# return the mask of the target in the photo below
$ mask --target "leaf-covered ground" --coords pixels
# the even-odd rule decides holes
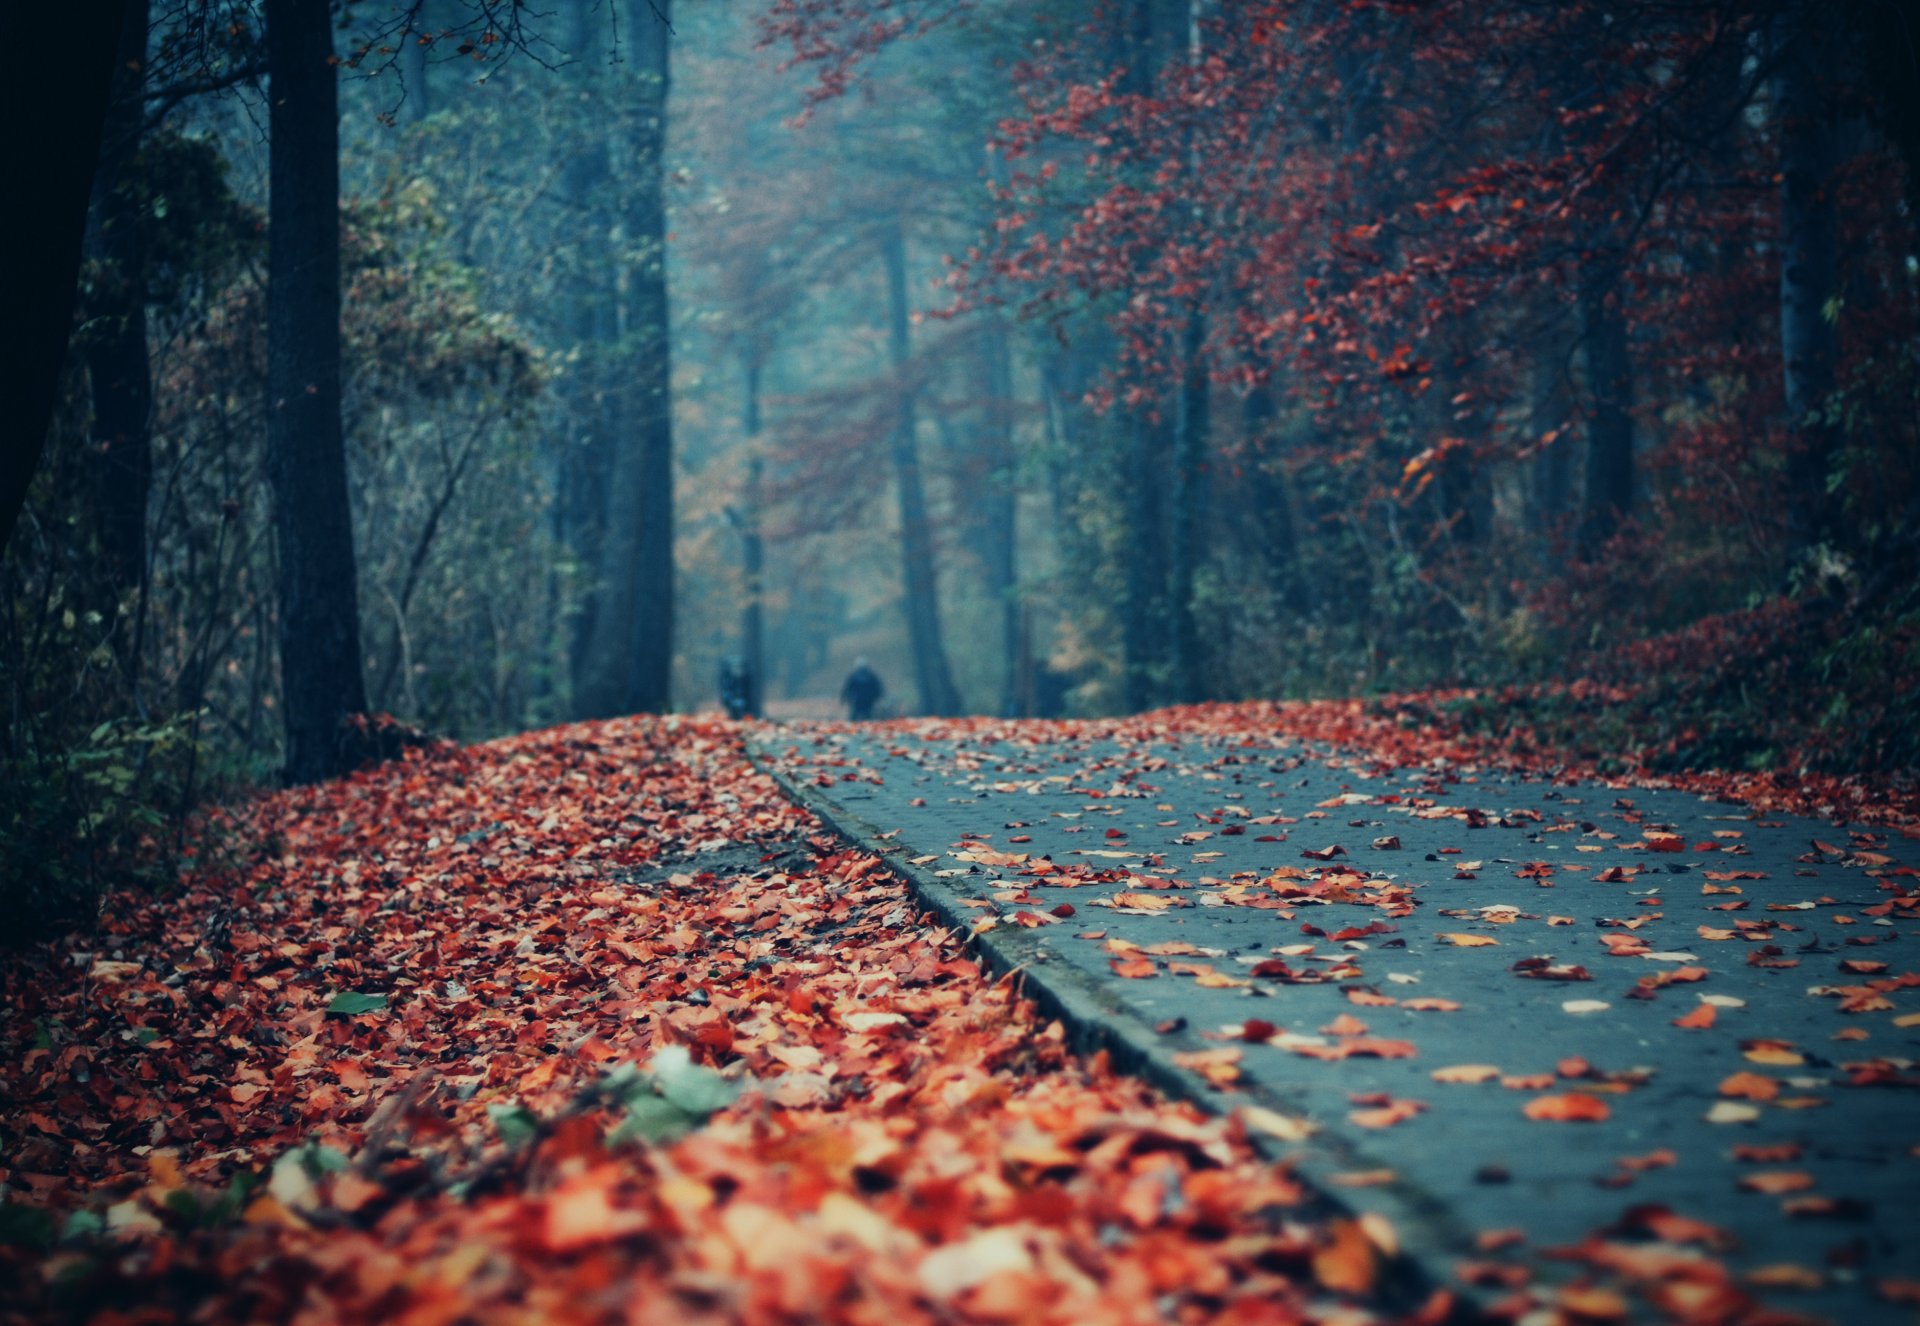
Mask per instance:
[[[1066,1050],[1065,1038],[924,918],[874,858],[845,850],[749,765],[732,724],[692,720],[632,720],[555,729],[462,751],[442,746],[338,783],[271,796],[213,817],[182,887],[163,898],[113,898],[105,928],[0,964],[0,1319],[132,1321],[1220,1321],[1372,1321],[1389,1227],[1331,1217],[1280,1168],[1259,1159],[1238,1119],[1212,1120]],[[1364,748],[1385,764],[1546,756],[1446,730],[1426,699],[1410,724],[1393,705],[1242,706],[1157,714],[1110,728],[1129,736],[1289,732]],[[1765,805],[1912,828],[1914,805],[1864,781],[1707,777],[1691,784]],[[1667,1307],[1697,1321],[1769,1321],[1705,1265]],[[1547,1302],[1569,1322],[1620,1315],[1626,1302],[1603,1288],[1577,1288]]]
[[[182,888],[160,899],[114,898],[104,930],[6,961],[0,1032],[0,1318],[123,1321],[406,1321],[1364,1321],[1388,1229],[1314,1216],[1297,1184],[1250,1149],[1238,1122],[1209,1120],[1063,1048],[1065,1038],[922,919],[874,859],[842,850],[749,766],[730,724],[637,720],[562,728],[462,751],[443,747],[341,782],[272,796],[217,817]]]

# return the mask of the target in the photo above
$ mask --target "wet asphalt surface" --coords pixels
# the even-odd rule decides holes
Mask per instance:
[[[1167,1054],[1241,1050],[1215,1108],[1259,1103],[1319,1130],[1299,1151],[1303,1170],[1357,1211],[1439,1210],[1409,1241],[1432,1273],[1497,1298],[1520,1265],[1565,1278],[1583,1263],[1540,1253],[1594,1240],[1722,1258],[1745,1290],[1775,1307],[1841,1323],[1915,1320],[1915,1310],[1887,1298],[1888,1280],[1920,1280],[1920,911],[1919,844],[1880,832],[1768,814],[1675,791],[1388,769],[1288,739],[1087,740],[1062,725],[1031,725],[1017,741],[892,728],[772,730],[762,740],[786,775],[865,823],[990,930],[1030,932],[1035,980],[1072,970],[1151,1028]],[[1529,1119],[1529,1102],[1572,1096],[1606,1107],[1603,1121]]]

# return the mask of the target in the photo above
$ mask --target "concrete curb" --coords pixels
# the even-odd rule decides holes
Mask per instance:
[[[834,801],[824,789],[793,779],[779,765],[780,753],[770,734],[748,733],[744,743],[751,762],[844,841],[879,858],[921,906],[962,937],[970,951],[999,979],[1013,978],[1044,1015],[1062,1022],[1072,1047],[1082,1055],[1105,1050],[1115,1068],[1212,1115],[1225,1116],[1241,1105],[1256,1105],[1298,1118],[1303,1112],[1299,1099],[1283,1084],[1244,1076],[1228,1094],[1172,1061],[1175,1053],[1220,1048],[1186,1031],[1159,1034],[1095,982],[1051,956],[1040,931],[1008,927],[975,933],[975,914],[960,904],[965,892],[908,860],[908,848],[883,836],[881,829]],[[1400,1246],[1398,1255],[1385,1260],[1376,1293],[1387,1310],[1408,1311],[1423,1303],[1435,1288],[1448,1284],[1447,1270],[1455,1261],[1476,1256],[1475,1235],[1442,1198],[1400,1179],[1335,1196],[1332,1175],[1382,1167],[1351,1139],[1323,1125],[1306,1143],[1289,1145],[1251,1128],[1247,1136],[1264,1157],[1285,1165],[1307,1185],[1321,1214],[1376,1214],[1390,1221]],[[1458,1306],[1451,1320],[1461,1324],[1484,1318],[1473,1292],[1451,1284]]]

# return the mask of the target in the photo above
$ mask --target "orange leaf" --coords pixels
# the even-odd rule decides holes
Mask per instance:
[[[1702,1003],[1688,1014],[1672,1021],[1672,1025],[1686,1029],[1709,1029],[1715,1024],[1717,1011],[1713,1005]]]
[[[1533,1120],[1593,1122],[1605,1121],[1611,1113],[1607,1104],[1599,1098],[1583,1092],[1571,1092],[1560,1095],[1540,1096],[1528,1102],[1524,1109],[1525,1116]]]
[[[1803,1191],[1812,1188],[1815,1182],[1813,1174],[1805,1171],[1777,1170],[1751,1173],[1740,1178],[1737,1186],[1742,1190],[1774,1195]]]
[[[1498,941],[1488,936],[1467,933],[1448,932],[1437,935],[1438,939],[1445,940],[1458,947],[1496,946]]]
[[[1334,1219],[1329,1226],[1329,1241],[1314,1250],[1311,1261],[1314,1276],[1324,1287],[1339,1293],[1362,1295],[1372,1290],[1376,1272],[1376,1256],[1373,1246],[1356,1221]]]
[[[1721,1083],[1718,1089],[1722,1096],[1741,1098],[1764,1102],[1777,1098],[1781,1089],[1778,1082],[1758,1074],[1743,1071],[1730,1076]]]

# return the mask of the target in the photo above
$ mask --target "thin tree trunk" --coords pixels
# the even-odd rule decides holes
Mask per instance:
[[[675,609],[674,529],[675,525],[669,294],[667,282],[664,178],[670,63],[671,0],[628,0],[627,19],[637,80],[634,134],[629,145],[625,238],[635,259],[626,274],[626,348],[622,372],[628,391],[624,420],[630,431],[623,444],[638,462],[635,582],[630,630],[634,662],[627,697],[630,711],[665,712],[671,708]]]
[[[1578,545],[1583,558],[1595,557],[1632,509],[1635,483],[1634,463],[1633,386],[1625,320],[1620,307],[1621,287],[1619,268],[1603,263],[1583,268],[1579,293],[1583,353],[1592,413],[1589,421],[1584,510]]]
[[[1149,709],[1158,699],[1166,658],[1164,622],[1168,581],[1168,545],[1164,496],[1168,471],[1169,432],[1166,422],[1141,411],[1134,414],[1128,460],[1125,529],[1127,544],[1120,552],[1125,561],[1122,613],[1123,701],[1130,713]]]
[[[745,397],[743,426],[748,454],[745,494],[743,500],[743,557],[745,576],[745,600],[742,621],[742,646],[747,675],[747,712],[754,717],[763,716],[766,660],[764,620],[765,587],[762,494],[764,461],[759,440],[762,429],[761,398],[762,353],[756,348],[748,349],[745,366]]]
[[[0,9],[0,122],[8,126],[2,177],[32,191],[32,204],[9,208],[12,256],[0,269],[0,397],[8,406],[0,434],[0,551],[10,539],[46,442],[71,323],[88,207],[125,9],[123,0],[76,0],[68,4],[11,3]]]
[[[1837,429],[1823,416],[1835,382],[1836,336],[1827,312],[1838,293],[1837,219],[1833,189],[1837,150],[1835,117],[1820,88],[1821,66],[1835,58],[1834,43],[1820,41],[1820,19],[1803,0],[1775,18],[1777,72],[1775,81],[1780,179],[1780,321],[1785,400],[1791,440],[1788,461],[1787,523],[1790,553],[1798,557],[1831,535],[1831,517],[1827,478],[1838,440]]]
[[[116,598],[137,591],[145,584],[147,507],[152,470],[150,423],[152,391],[146,316],[145,227],[135,171],[140,146],[148,28],[146,0],[135,0],[127,6],[120,40],[112,104],[106,124],[94,193],[89,245],[100,272],[88,297],[88,315],[93,325],[86,356],[92,406],[91,453],[95,502],[107,574]],[[137,646],[130,636],[123,641],[122,655],[131,678],[137,671]]]
[[[341,422],[340,355],[341,349],[337,91],[330,9],[300,0],[266,0],[271,146],[269,215],[268,448],[279,555],[282,705],[286,734],[286,778],[291,784],[315,781],[345,771],[354,754],[342,739],[342,722],[366,708],[360,644],[354,545]]]
[[[887,284],[890,351],[900,397],[897,418],[890,445],[890,456],[895,475],[901,531],[906,612],[920,712],[927,714],[954,714],[962,708],[944,647],[939,615],[936,568],[915,434],[915,407],[908,381],[910,344],[904,232],[897,218],[888,224],[883,236],[883,257]]]
[[[408,124],[417,124],[426,119],[433,111],[429,48],[422,38],[432,35],[424,23],[424,0],[411,9],[408,28],[399,35],[402,42],[401,65],[404,93],[402,111]]]

